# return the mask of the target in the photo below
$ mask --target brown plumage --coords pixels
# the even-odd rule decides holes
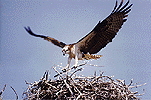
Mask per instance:
[[[58,46],[62,48],[63,55],[68,54],[69,54],[68,63],[68,68],[70,64],[72,58],[75,58],[75,65],[77,65],[78,59],[97,59],[101,57],[101,55],[90,55],[93,54],[98,53],[101,49],[105,47],[109,42],[112,42],[112,40],[115,36],[119,30],[122,26],[124,22],[126,22],[127,19],[124,19],[128,16],[127,13],[128,13],[132,10],[130,9],[132,5],[132,4],[128,6],[129,2],[129,0],[128,0],[126,4],[122,7],[123,1],[124,0],[122,0],[119,6],[117,8],[117,0],[115,6],[113,10],[109,16],[101,22],[99,20],[99,22],[91,32],[81,39],[76,43],[71,44],[67,45],[66,44],[55,39],[47,36],[39,35],[34,34],[31,30],[30,27],[25,28],[28,33],[33,36],[38,37],[44,38],[44,39],[49,41],[53,43],[53,44]],[[83,56],[84,55],[86,56]]]
[[[115,36],[123,24],[127,19],[123,19],[129,15],[125,15],[132,9],[128,9],[132,6],[132,4],[126,8],[124,8],[128,5],[129,1],[121,8],[120,7],[122,6],[123,2],[123,0],[121,2],[121,3],[117,9],[117,2],[116,0],[116,4],[111,14],[104,20],[100,23],[100,21],[91,32],[83,38],[76,43],[80,45],[79,46],[82,53],[83,51],[85,54],[89,52],[90,54],[94,54],[98,52],[103,48],[110,42],[112,42],[112,40]]]
[[[60,42],[57,40],[53,38],[47,36],[34,34],[31,30],[30,27],[26,27],[28,28],[24,27],[27,32],[31,35],[36,37],[40,37],[45,39],[46,40],[51,42],[55,45],[59,46],[59,47],[63,48],[66,44],[62,42]]]

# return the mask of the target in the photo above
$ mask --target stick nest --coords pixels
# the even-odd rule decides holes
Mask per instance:
[[[73,67],[61,73],[57,71],[55,67],[52,68],[57,72],[57,75],[54,76],[58,78],[55,80],[51,80],[53,79],[48,78],[49,74],[48,71],[46,71],[42,78],[37,82],[32,83],[28,83],[26,80],[26,84],[28,84],[29,85],[26,91],[24,91],[23,96],[23,100],[28,100],[26,99],[34,100],[38,99],[63,100],[74,100],[85,99],[94,100],[99,99],[103,100],[106,99],[111,100],[115,99],[122,100],[131,100],[140,99],[136,97],[145,94],[138,94],[138,92],[131,92],[130,89],[133,88],[144,85],[145,84],[139,85],[132,85],[132,79],[129,85],[126,85],[124,80],[120,80],[120,79],[113,80],[112,77],[102,75],[104,74],[100,72],[100,75],[97,76],[96,73],[92,76],[85,77],[80,75],[78,77],[75,73],[82,70],[82,68],[80,68],[72,69],[75,67]],[[70,71],[73,69],[74,71]]]

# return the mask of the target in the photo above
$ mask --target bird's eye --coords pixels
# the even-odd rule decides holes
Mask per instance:
[[[67,49],[63,49],[62,52],[66,52],[70,50]]]

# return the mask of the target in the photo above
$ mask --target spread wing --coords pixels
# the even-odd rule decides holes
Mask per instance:
[[[36,37],[40,37],[45,39],[46,40],[50,41],[51,42],[55,45],[59,46],[59,47],[63,48],[66,44],[62,42],[60,42],[57,40],[53,38],[46,36],[34,34],[31,30],[30,27],[26,27],[28,28],[24,27],[27,32],[31,35]]]
[[[111,14],[105,19],[100,23],[100,22],[98,23],[92,31],[83,38],[77,42],[77,44],[79,47],[81,52],[85,53],[85,54],[89,52],[90,54],[94,54],[98,52],[103,48],[110,42],[112,42],[112,40],[115,36],[123,24],[127,19],[123,19],[129,15],[125,15],[131,11],[130,7],[133,5],[127,6],[129,4],[129,0],[128,1],[123,7],[121,7],[123,3],[123,0],[122,0],[119,6],[117,8],[117,2],[116,0],[116,4]]]

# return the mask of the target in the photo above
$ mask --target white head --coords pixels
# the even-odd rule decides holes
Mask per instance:
[[[64,56],[66,55],[64,54],[69,54],[70,52],[70,45],[65,45],[62,50]]]

